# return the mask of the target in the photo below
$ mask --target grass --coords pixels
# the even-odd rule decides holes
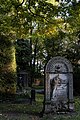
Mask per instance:
[[[15,104],[14,102],[14,104],[8,103],[1,103],[0,106],[0,112],[4,113],[5,111],[5,113],[9,112],[20,113],[32,113],[36,112],[34,113],[38,112],[37,113],[41,111],[43,106],[42,102],[43,104],[43,95],[41,95],[37,94],[36,97],[36,102],[32,103],[34,104],[26,103]]]
[[[41,110],[42,112],[43,106],[43,102],[44,96],[41,94],[36,94],[36,102],[35,102],[32,104],[16,104],[4,103],[0,103],[0,120],[80,120],[80,97],[76,97],[75,100],[75,111],[77,111],[73,114],[58,115],[54,114],[56,115],[50,114],[44,114],[44,116],[40,118],[40,115],[39,117]]]
[[[39,86],[33,85],[33,88],[36,89],[44,89],[44,86]]]

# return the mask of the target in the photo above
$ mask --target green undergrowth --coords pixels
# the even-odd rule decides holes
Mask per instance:
[[[6,112],[4,113],[11,112],[17,113],[15,112],[20,113],[31,113],[35,114],[40,112],[42,110],[43,106],[43,97],[44,99],[43,95],[41,95],[37,94],[36,97],[36,98],[35,102],[29,103],[19,103],[21,104],[17,103],[19,104],[13,103],[15,104],[8,103],[4,102],[6,103],[2,102],[4,103],[0,103],[0,112],[2,113]]]
[[[41,94],[36,94],[36,101],[31,104],[30,103],[26,104],[27,103],[23,104],[25,103],[19,104],[14,104],[4,103],[0,103],[0,120],[80,120],[80,97],[75,97],[74,102],[74,104],[75,112],[66,114],[51,114],[53,113],[49,114],[51,113],[47,114],[44,114],[43,117],[40,117],[40,112],[41,112],[43,108],[43,104],[44,96]]]

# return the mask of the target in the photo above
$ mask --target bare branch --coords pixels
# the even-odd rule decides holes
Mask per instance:
[[[27,1],[29,2],[28,7],[29,12],[35,17],[37,16],[43,19],[47,22],[51,24],[55,23],[50,21],[47,19],[47,18],[39,14],[34,13],[30,8],[31,4],[30,5],[31,1],[32,0]]]
[[[17,10],[18,8],[19,7],[23,5],[21,4],[23,4],[25,0],[23,0],[22,3],[18,4],[16,7]],[[18,1],[19,3],[19,0]]]

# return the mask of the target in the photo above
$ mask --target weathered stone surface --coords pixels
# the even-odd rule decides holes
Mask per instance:
[[[45,71],[45,92],[44,111],[46,112],[55,111],[53,112],[62,111],[72,111],[74,109],[73,104],[73,69],[71,64],[66,58],[58,56],[59,57],[55,57],[53,58],[47,63]]]

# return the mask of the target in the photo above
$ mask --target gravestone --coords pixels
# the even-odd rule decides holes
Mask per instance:
[[[26,89],[29,85],[28,84],[29,80],[28,82],[28,73],[25,71],[21,71],[16,75],[18,76],[17,80],[17,84],[19,88],[19,89],[23,90],[21,89]]]
[[[67,59],[63,57],[58,56],[56,57],[52,57],[54,58],[50,59],[46,66],[45,71],[45,93],[44,106],[44,110],[45,114],[47,112],[67,112],[72,111],[74,110],[73,97],[73,69],[71,63]]]

